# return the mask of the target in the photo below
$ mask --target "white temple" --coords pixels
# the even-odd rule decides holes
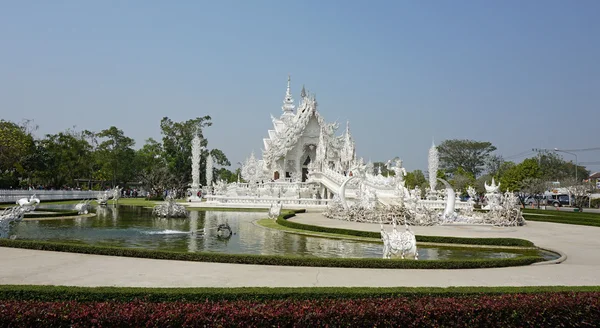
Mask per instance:
[[[437,148],[433,143],[429,151],[430,188],[424,194],[418,186],[411,190],[406,188],[404,178],[407,173],[399,158],[388,161],[387,166],[395,175],[385,177],[374,172],[373,165],[356,158],[355,144],[350,132],[348,124],[344,133],[336,135],[338,123],[326,123],[317,109],[317,103],[315,95],[308,95],[303,86],[297,110],[291,93],[289,76],[280,118],[272,117],[273,129],[268,131],[268,137],[263,139],[262,159],[257,159],[253,152],[242,166],[241,174],[245,182],[228,184],[222,181],[216,183],[214,190],[205,192],[206,206],[281,208],[296,208],[321,207],[326,217],[367,222],[387,222],[393,217],[403,218],[405,225],[409,220],[411,225],[426,225],[462,222],[474,222],[498,225],[517,225],[522,223],[520,212],[514,210],[514,199],[509,195],[502,196],[498,194],[498,205],[488,214],[479,216],[473,212],[473,202],[463,202],[446,181],[436,178],[439,159]],[[445,189],[439,190],[435,187],[439,179],[444,183]]]
[[[273,180],[284,178],[305,182],[308,178],[309,165],[319,169],[324,166],[341,171],[347,171],[355,158],[355,144],[350,132],[348,123],[345,133],[340,136],[334,135],[339,125],[335,123],[326,123],[317,109],[318,104],[315,95],[308,95],[303,87],[301,93],[301,99],[296,112],[290,86],[290,78],[288,77],[287,88],[282,107],[282,113],[279,118],[271,117],[273,124],[273,129],[268,131],[268,137],[263,139],[264,144],[263,157],[263,165],[268,177]]]

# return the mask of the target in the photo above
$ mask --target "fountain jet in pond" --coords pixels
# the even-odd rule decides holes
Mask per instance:
[[[188,217],[189,213],[184,206],[176,203],[174,197],[169,193],[165,198],[166,203],[161,204],[157,205],[153,208],[153,215],[164,218],[177,217]]]
[[[9,207],[0,212],[0,238],[9,238],[10,234],[10,229],[13,224],[22,221],[23,217],[26,212],[34,211],[36,207],[41,203],[34,193],[29,199],[25,198],[20,199],[15,203],[19,205],[17,206]]]

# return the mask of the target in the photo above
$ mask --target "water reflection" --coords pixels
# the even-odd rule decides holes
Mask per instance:
[[[97,216],[84,218],[34,221],[24,221],[15,226],[15,233],[19,239],[32,239],[139,248],[187,252],[205,251],[238,254],[288,255],[330,257],[365,257],[380,258],[382,253],[382,244],[310,237],[286,233],[257,226],[254,221],[265,217],[267,213],[245,212],[229,212],[211,211],[205,212],[191,211],[189,218],[156,218],[151,215],[151,209],[131,206],[109,206],[95,208]],[[522,255],[519,250],[483,251],[475,249],[456,249],[425,247],[419,247],[419,259],[479,258],[510,257]],[[228,223],[233,233],[230,238],[221,238],[217,233],[218,225]]]

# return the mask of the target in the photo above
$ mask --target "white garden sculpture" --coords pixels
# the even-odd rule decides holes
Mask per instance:
[[[282,204],[271,204],[268,215],[270,219],[274,219],[276,220],[279,216],[281,212],[282,206]]]
[[[29,199],[25,198],[19,199],[16,203],[19,205],[11,207],[5,209],[0,212],[0,238],[10,238],[10,229],[13,224],[22,221],[23,217],[26,212],[34,211],[36,207],[41,203],[34,193]]]
[[[182,217],[188,217],[189,213],[184,206],[176,203],[174,198],[170,192],[165,198],[165,203],[157,205],[153,209],[153,215],[157,216],[161,218]]]
[[[84,214],[88,214],[91,207],[90,202],[90,200],[84,200],[79,203],[75,205],[75,210],[77,210],[79,215]]]
[[[396,220],[393,220],[393,228],[391,232],[385,232],[383,223],[380,223],[381,227],[381,237],[384,245],[383,248],[383,259],[390,259],[394,255],[399,254],[402,259],[404,259],[408,256],[412,257],[416,260],[418,260],[418,254],[415,235],[405,223],[405,231],[401,232],[397,231],[397,225]]]

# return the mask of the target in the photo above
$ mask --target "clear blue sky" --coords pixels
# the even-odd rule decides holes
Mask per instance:
[[[427,151],[433,138],[437,141],[458,138],[493,142],[500,154],[520,162],[524,157],[510,157],[535,148],[577,148],[600,147],[600,1],[306,1],[7,1],[0,3],[0,118],[15,121],[31,118],[40,126],[38,134],[57,133],[71,127],[98,131],[114,125],[136,140],[139,148],[149,136],[160,140],[159,121],[164,115],[179,121],[210,114],[214,124],[206,132],[210,147],[222,149],[234,165],[255,150],[258,154],[271,123],[269,114],[280,115],[287,75],[291,73],[294,96],[298,99],[302,83],[317,96],[320,111],[328,121],[350,121],[359,156],[381,161],[400,155],[408,169],[426,169]],[[600,161],[600,151],[579,153],[578,161]],[[597,171],[600,165],[587,167]]]

